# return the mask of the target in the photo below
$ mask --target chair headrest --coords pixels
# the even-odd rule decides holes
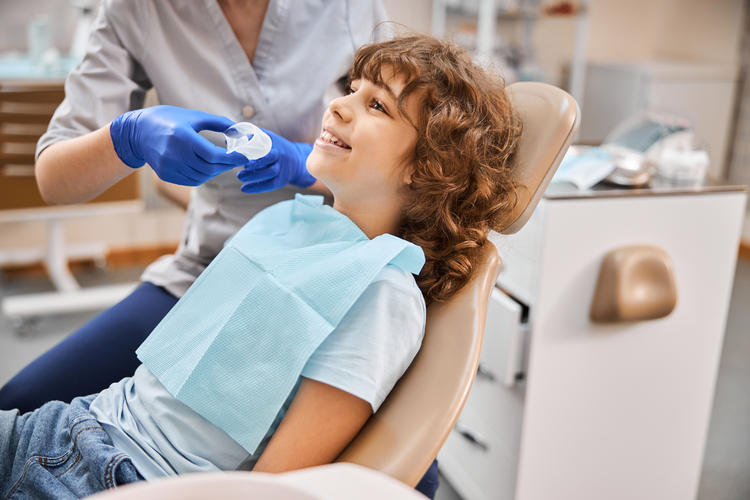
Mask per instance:
[[[580,110],[575,100],[564,91],[551,85],[533,82],[519,82],[506,87],[512,105],[519,113],[523,126],[513,179],[518,183],[518,194],[517,203],[508,223],[500,232],[504,234],[513,234],[520,230],[530,218],[567,150],[577,133],[580,123]]]

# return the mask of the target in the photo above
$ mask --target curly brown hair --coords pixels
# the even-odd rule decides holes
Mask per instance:
[[[399,113],[415,127],[418,133],[413,157],[407,162],[413,166],[406,210],[398,235],[424,249],[426,263],[416,280],[427,302],[446,300],[462,289],[470,279],[489,232],[505,227],[516,203],[516,188],[511,175],[521,130],[521,122],[508,100],[501,77],[478,66],[467,52],[453,43],[423,34],[412,34],[362,46],[355,55],[349,81],[363,78],[378,84],[383,83],[382,70],[390,67],[406,84],[398,97]],[[421,100],[415,124],[405,113],[405,101],[413,93]]]

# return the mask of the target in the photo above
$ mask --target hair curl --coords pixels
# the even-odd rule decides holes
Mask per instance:
[[[398,97],[399,113],[416,127],[418,136],[410,163],[413,167],[406,210],[398,235],[422,247],[427,262],[416,280],[427,302],[446,300],[462,289],[470,279],[490,230],[499,230],[506,226],[516,203],[516,189],[511,174],[521,132],[521,121],[509,103],[502,78],[476,65],[466,51],[451,42],[420,34],[413,34],[362,46],[355,55],[349,81],[362,78],[383,84],[382,70],[390,66],[406,85]],[[405,102],[413,93],[421,100],[415,123],[405,112]]]

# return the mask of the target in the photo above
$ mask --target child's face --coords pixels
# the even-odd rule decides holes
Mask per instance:
[[[306,162],[309,172],[328,186],[337,199],[344,197],[359,203],[388,203],[399,194],[408,180],[411,169],[409,164],[404,165],[405,158],[412,158],[417,136],[416,129],[398,113],[397,98],[405,84],[389,68],[384,68],[383,78],[388,88],[381,87],[367,80],[356,80],[351,83],[352,93],[332,101],[323,118],[321,135],[315,142],[314,149]],[[406,102],[406,112],[413,122],[417,116],[418,98],[412,94]]]

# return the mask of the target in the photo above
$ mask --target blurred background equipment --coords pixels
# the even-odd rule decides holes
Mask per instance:
[[[66,243],[64,221],[68,219],[110,215],[142,210],[136,175],[128,176],[87,204],[64,207],[47,207],[38,190],[34,173],[36,142],[45,131],[54,111],[64,98],[63,83],[54,77],[28,81],[6,79],[0,81],[0,223],[27,222],[43,222],[47,228],[46,244],[42,246],[0,248],[0,267],[42,263],[58,292],[5,297],[2,302],[2,312],[12,323],[17,330],[26,332],[39,316],[108,308],[123,298],[135,287],[135,283],[110,287],[82,290],[68,266],[69,259],[92,260],[103,267],[109,250],[105,242],[95,241],[70,245]]]
[[[694,116],[694,139],[710,144],[710,158],[709,176],[717,178],[722,176],[727,157],[733,112],[734,89],[738,78],[737,68],[727,64],[679,62],[628,63],[618,62],[589,62],[586,71],[586,88],[582,105],[583,115],[579,143],[596,145],[603,141],[616,125],[645,108],[654,107],[673,110]]]
[[[75,59],[81,60],[85,54],[86,46],[89,36],[90,29],[94,19],[96,5],[93,0],[74,0],[72,4],[77,16],[75,29],[69,52],[71,57]]]
[[[1,78],[0,86],[0,210],[16,209],[47,206],[38,190],[34,174],[35,154],[37,141],[46,130],[52,115],[64,98],[63,82],[56,78],[47,78],[31,80],[22,80]],[[92,201],[96,203],[139,199],[137,177],[129,176]]]
[[[26,51],[13,50],[0,53],[0,223],[7,227],[22,225],[44,225],[44,241],[30,245],[19,243],[0,246],[0,268],[24,266],[42,263],[57,291],[5,297],[2,302],[2,312],[19,332],[29,333],[39,316],[107,308],[125,297],[136,283],[83,290],[69,268],[69,260],[92,261],[103,269],[110,249],[104,240],[67,243],[65,233],[68,221],[137,213],[143,209],[139,188],[139,177],[130,175],[87,204],[64,207],[48,207],[38,191],[34,171],[36,145],[55,111],[64,98],[64,78],[84,55],[96,4],[89,0],[75,0],[68,7],[68,14],[75,17],[75,27],[69,51],[61,51],[56,44],[56,31],[60,26],[49,12],[35,13],[26,24]]]
[[[616,126],[599,147],[575,146],[569,150],[555,178],[554,182],[568,182],[575,185],[580,189],[589,189],[601,181],[625,187],[643,187],[649,185],[655,174],[672,183],[699,185],[704,182],[709,164],[709,155],[694,138],[694,124],[690,117],[677,113],[652,108],[637,112]]]

